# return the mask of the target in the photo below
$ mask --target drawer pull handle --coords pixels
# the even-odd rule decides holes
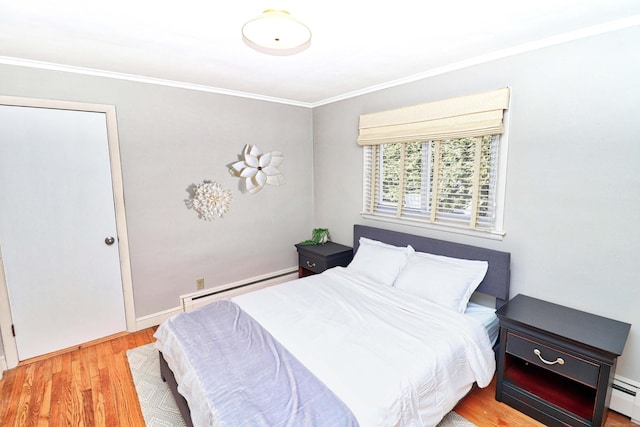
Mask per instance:
[[[545,359],[541,356],[541,351],[538,349],[534,349],[534,354],[537,355],[540,360],[544,363],[548,365],[552,365],[557,364],[563,365],[565,363],[564,359],[560,358],[558,358],[554,361],[549,361]]]
[[[312,268],[316,267],[316,263],[311,263],[311,262],[307,260],[306,263],[307,267]]]

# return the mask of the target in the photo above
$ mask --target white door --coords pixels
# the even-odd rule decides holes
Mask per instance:
[[[118,248],[105,113],[0,105],[0,244],[19,361],[97,339],[126,330],[126,319]]]

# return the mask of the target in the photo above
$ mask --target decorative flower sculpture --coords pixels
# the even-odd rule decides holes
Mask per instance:
[[[215,216],[221,217],[228,212],[229,206],[232,199],[232,193],[228,190],[224,189],[221,185],[215,182],[205,181],[195,186],[189,205],[198,213],[199,218],[209,221],[213,220]]]
[[[284,184],[285,180],[283,175],[278,168],[283,160],[283,156],[281,152],[274,151],[262,154],[260,150],[257,146],[247,144],[244,148],[242,154],[243,160],[233,163],[229,168],[230,172],[243,180],[244,186],[244,191],[254,194],[261,190],[265,184],[277,186]]]

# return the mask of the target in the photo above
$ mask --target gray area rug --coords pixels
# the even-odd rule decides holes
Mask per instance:
[[[178,427],[185,426],[174,399],[167,384],[161,380],[158,353],[153,344],[143,346],[128,350],[127,355],[130,368],[144,419],[148,427]],[[449,412],[437,427],[477,427],[454,412]]]
[[[158,352],[151,343],[143,346],[127,350],[127,357],[144,419],[147,427],[171,427],[186,426],[177,406],[174,398],[167,384],[161,379]]]
[[[448,413],[438,425],[437,427],[478,427],[466,419],[459,415],[455,412],[452,411]]]

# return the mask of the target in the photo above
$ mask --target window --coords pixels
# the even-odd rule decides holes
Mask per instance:
[[[442,126],[443,119],[450,119],[442,114],[421,114],[433,106],[433,103],[375,114],[376,118],[361,116],[359,144],[364,145],[364,192],[363,213],[364,217],[447,227],[502,235],[502,205],[504,182],[499,180],[499,171],[504,170],[504,158],[501,142],[503,110],[507,106],[509,91],[501,90],[498,102],[487,108],[484,102],[483,108],[473,107],[482,110],[480,115],[467,109],[453,120],[454,126]],[[450,105],[461,102],[459,98],[439,102],[449,116],[457,110]],[[489,123],[485,109],[494,112],[499,109],[499,120],[494,113],[494,119]],[[417,109],[422,110],[418,119],[412,113]],[[460,128],[460,123],[466,121],[465,125]],[[483,94],[471,97],[488,96]],[[468,117],[475,114],[475,118]]]

